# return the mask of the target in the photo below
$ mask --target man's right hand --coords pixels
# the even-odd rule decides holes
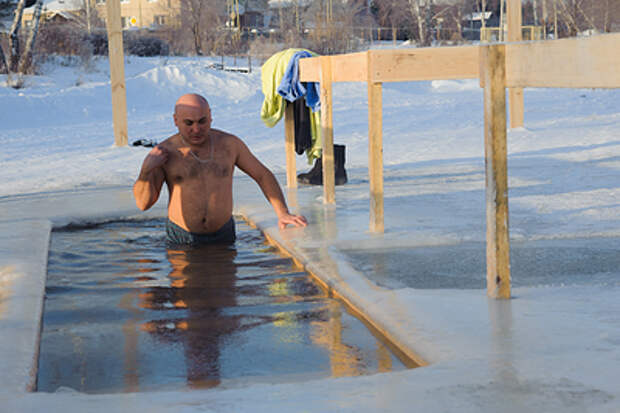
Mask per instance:
[[[167,149],[159,145],[157,145],[149,152],[144,161],[144,169],[147,173],[155,169],[163,166],[168,161],[169,153]]]
[[[162,185],[165,179],[165,173],[163,167],[168,160],[169,156],[169,151],[164,147],[158,145],[149,151],[143,162],[138,178],[135,183],[133,189],[134,197],[138,208],[144,211],[150,208],[158,199]]]

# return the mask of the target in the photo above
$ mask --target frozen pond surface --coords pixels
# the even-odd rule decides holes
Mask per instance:
[[[486,289],[486,244],[470,242],[452,245],[364,250],[347,249],[342,251],[355,269],[363,273],[379,285],[388,288],[401,288],[408,287],[420,289]],[[579,239],[558,239],[521,242],[513,241],[511,245],[511,282],[514,287],[559,286],[572,285],[620,285],[620,238],[581,238]]]
[[[38,383],[38,391],[52,392],[65,388],[91,393],[127,392],[244,385],[265,381],[272,383],[303,381],[317,378],[351,376],[405,369],[404,365],[336,300],[331,298],[311,280],[308,274],[297,269],[289,258],[284,258],[267,245],[261,233],[237,219],[238,239],[234,246],[213,246],[184,250],[167,250],[163,239],[165,220],[124,221],[84,227],[68,227],[52,232]]]

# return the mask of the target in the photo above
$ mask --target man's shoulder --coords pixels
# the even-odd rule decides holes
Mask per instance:
[[[244,142],[237,136],[231,133],[218,129],[211,129],[211,133],[216,137],[216,141],[218,141],[227,146],[231,145],[236,147]]]
[[[237,136],[229,132],[220,129],[212,128],[210,132],[214,135],[218,137],[216,138],[223,139],[240,140]]]
[[[166,149],[176,149],[179,145],[178,140],[177,138],[178,134],[176,134],[169,137],[160,143],[159,142],[159,146],[163,147]]]

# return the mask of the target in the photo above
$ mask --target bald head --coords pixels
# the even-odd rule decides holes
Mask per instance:
[[[209,110],[209,105],[206,99],[200,95],[196,94],[185,94],[180,97],[175,104],[175,115],[180,111],[178,110],[187,109],[197,109],[201,110],[205,109]]]
[[[194,145],[199,146],[207,139],[210,129],[212,119],[209,104],[205,98],[197,94],[185,94],[178,99],[175,105],[175,109],[173,117],[176,125],[182,138],[187,142]]]

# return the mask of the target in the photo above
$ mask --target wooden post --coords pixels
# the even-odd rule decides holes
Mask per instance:
[[[495,298],[510,298],[510,281],[508,203],[507,162],[506,109],[505,85],[506,79],[505,54],[506,45],[482,46],[481,55],[483,60],[484,92],[484,101],[486,193],[487,241],[487,296]]]
[[[332,92],[332,77],[331,56],[320,56],[320,62],[321,66],[320,75],[321,126],[323,182],[324,190],[324,203],[329,204],[335,204],[335,181],[333,135]]]
[[[109,57],[112,98],[113,126],[116,146],[126,146],[128,142],[126,92],[125,88],[123,44],[121,22],[121,15],[120,0],[107,0],[107,25]]]
[[[295,147],[294,115],[293,104],[285,101],[283,102],[286,106],[284,120],[285,118],[285,142],[286,164],[287,188],[297,188],[296,170]]]
[[[517,42],[522,41],[522,7],[521,0],[507,0],[508,42]],[[513,128],[522,127],[524,123],[524,109],[523,88],[509,88],[510,127]]]
[[[367,52],[368,60],[368,80],[367,84],[368,90],[369,152],[370,203],[370,224],[369,228],[371,232],[384,233],[384,203],[383,180],[383,158],[382,135],[382,83],[376,83],[372,81],[371,72],[373,55],[371,51]]]

